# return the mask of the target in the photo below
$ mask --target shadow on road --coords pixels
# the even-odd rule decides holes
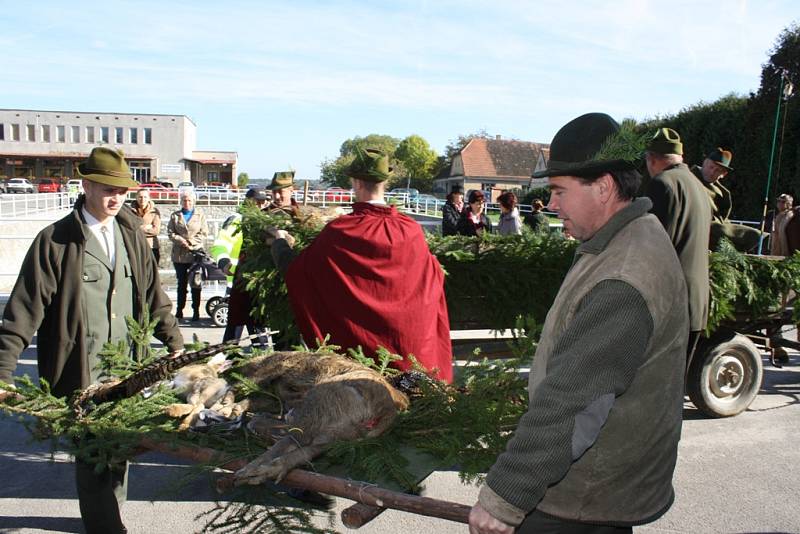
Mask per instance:
[[[81,533],[85,532],[81,518],[67,517],[36,517],[14,516],[0,516],[0,528],[4,532],[11,532],[24,529],[29,529],[44,532],[73,533]]]

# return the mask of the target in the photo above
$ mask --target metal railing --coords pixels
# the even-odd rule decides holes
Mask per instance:
[[[78,195],[72,193],[60,192],[56,193],[0,194],[0,219],[16,219],[33,215],[63,210],[70,209]]]

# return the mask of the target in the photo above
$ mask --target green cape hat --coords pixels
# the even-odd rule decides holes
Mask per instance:
[[[717,163],[730,171],[733,171],[733,169],[730,165],[732,158],[732,153],[719,147],[718,147],[706,156],[706,158],[716,162]]]
[[[627,135],[621,135],[620,125],[609,115],[602,113],[588,113],[574,119],[562,127],[555,135],[550,146],[550,157],[545,170],[533,173],[534,178],[570,175],[575,176],[586,176],[604,172],[635,169],[634,162],[636,160],[635,147],[628,143]]]
[[[659,128],[654,135],[649,141],[646,150],[652,152],[665,155],[670,154],[683,155],[683,146],[679,134],[674,130],[670,128]]]
[[[393,169],[389,164],[389,159],[387,155],[380,150],[373,148],[368,148],[362,149],[360,148],[355,150],[355,158],[345,171],[345,175],[351,178],[372,182],[382,182],[387,180],[392,174]]]
[[[278,171],[280,172],[275,172],[271,182],[267,189],[274,191],[294,186],[294,181],[295,171]]]
[[[88,160],[78,165],[77,174],[82,178],[95,182],[116,187],[132,188],[139,185],[136,181],[132,179],[130,170],[125,160],[122,152],[105,147],[96,147],[91,151]]]

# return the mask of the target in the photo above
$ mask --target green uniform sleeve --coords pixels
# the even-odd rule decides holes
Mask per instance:
[[[627,283],[617,280],[607,280],[598,284],[584,296],[570,326],[555,343],[548,362],[547,375],[532,396],[528,411],[522,418],[504,453],[500,455],[486,477],[486,486],[478,496],[482,506],[495,517],[512,525],[519,524],[524,516],[535,508],[549,486],[562,479],[572,464],[594,443],[613,406],[614,399],[626,391],[639,368],[646,359],[646,351],[653,332],[652,318],[641,294]]]

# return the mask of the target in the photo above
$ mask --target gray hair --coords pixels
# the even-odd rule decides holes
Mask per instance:
[[[194,191],[187,188],[181,191],[179,197],[181,201],[184,198],[190,198],[194,201],[196,201],[196,195]]]

